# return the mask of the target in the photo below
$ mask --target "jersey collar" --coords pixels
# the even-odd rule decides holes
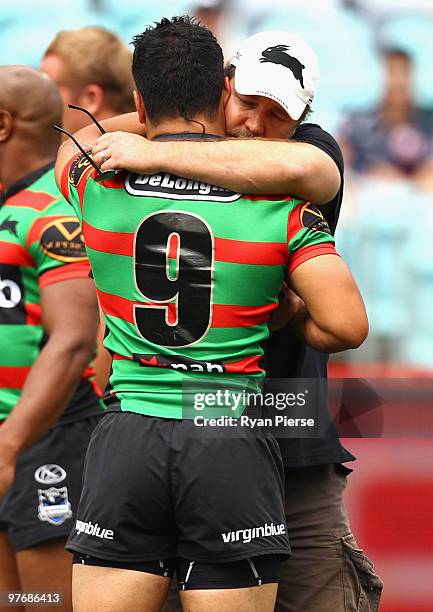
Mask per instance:
[[[186,132],[181,132],[179,133],[175,133],[161,134],[155,137],[154,140],[215,140],[222,139],[222,136],[212,134],[208,133]]]
[[[27,188],[37,180],[44,174],[49,170],[53,168],[55,163],[54,160],[36,170],[22,177],[17,181],[10,186],[9,189],[3,192],[1,200],[3,204],[6,199]]]

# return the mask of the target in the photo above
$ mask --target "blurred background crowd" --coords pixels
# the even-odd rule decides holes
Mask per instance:
[[[348,262],[362,290],[369,314],[371,334],[362,348],[333,358],[331,373],[341,376],[380,377],[429,377],[433,371],[433,73],[433,0],[189,0],[166,0],[160,3],[150,0],[43,0],[2,0],[0,7],[1,63],[39,66],[45,51],[59,30],[95,25],[110,29],[128,44],[132,36],[160,17],[186,13],[194,14],[217,35],[228,61],[240,40],[258,31],[281,29],[300,32],[317,53],[321,75],[311,119],[333,134],[343,149],[346,164],[345,193],[336,244]],[[347,502],[358,541],[367,548],[385,582],[383,612],[431,612],[433,608],[433,498],[431,494],[433,479],[431,440],[358,440],[346,441],[349,449],[360,456]],[[116,62],[100,53],[99,62]]]

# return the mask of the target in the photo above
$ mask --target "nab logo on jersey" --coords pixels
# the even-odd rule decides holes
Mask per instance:
[[[40,239],[40,245],[43,252],[53,259],[67,263],[82,261],[87,258],[80,225],[76,217],[65,217],[58,218],[48,223],[43,230]]]
[[[134,353],[133,356],[134,361],[138,362],[143,367],[162,367],[177,370],[213,373],[223,373],[227,370],[222,362],[214,362],[191,359],[185,356],[177,355],[173,355],[167,356],[159,354],[138,354]]]
[[[191,200],[225,202],[232,202],[241,198],[241,194],[233,192],[217,186],[172,175],[168,173],[160,173],[162,174],[148,175],[127,174],[125,185],[126,191],[130,194],[136,196],[165,198],[179,200]]]

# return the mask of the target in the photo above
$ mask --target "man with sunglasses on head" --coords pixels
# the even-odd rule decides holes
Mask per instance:
[[[48,597],[33,601],[46,610],[49,604],[59,603],[59,592],[63,597],[63,610],[71,610],[71,557],[63,548],[72,525],[80,493],[84,455],[92,432],[103,411],[89,363],[94,353],[98,320],[97,300],[78,220],[56,187],[54,179],[54,158],[60,144],[60,136],[52,127],[62,122],[62,103],[56,86],[47,76],[36,70],[22,66],[0,67],[0,178],[3,188],[0,203],[0,592],[57,592],[50,602]],[[18,609],[27,602],[14,601]]]
[[[109,133],[100,138],[93,152],[96,160],[102,154],[102,170],[123,168],[136,172],[162,171],[178,173],[194,180],[214,182],[229,189],[259,193],[293,193],[318,205],[333,234],[337,225],[343,193],[343,160],[340,149],[333,137],[318,126],[307,122],[318,79],[318,65],[314,53],[299,36],[285,32],[263,32],[252,36],[243,43],[226,69],[231,95],[225,108],[228,135],[237,139],[205,143],[181,142],[161,143],[144,139],[145,127],[138,123],[136,115],[127,115],[105,122],[106,131],[124,130],[131,133]],[[378,609],[382,585],[369,560],[359,548],[352,533],[343,499],[349,469],[342,464],[355,459],[341,444],[328,412],[327,387],[327,355],[312,348],[289,327],[271,334],[267,352],[267,373],[270,378],[316,379],[320,396],[321,436],[313,438],[292,438],[279,440],[285,467],[286,497],[286,519],[291,540],[292,558],[283,564],[276,610],[280,612],[342,612],[361,598],[366,611]],[[172,612],[180,609],[174,600],[164,611]],[[293,309],[300,307],[297,299],[292,293],[290,298]]]
[[[278,295],[286,274],[307,303],[298,320],[299,330],[315,348],[334,350],[357,346],[368,332],[365,313],[357,288],[342,260],[336,256],[329,228],[315,207],[289,196],[247,196],[206,183],[166,173],[103,175],[92,166],[106,157],[103,150],[90,161],[82,151],[71,157],[65,144],[59,153],[56,170],[57,182],[82,221],[83,232],[108,330],[105,342],[113,354],[109,413],[104,416],[88,448],[83,489],[77,520],[67,546],[75,552],[74,593],[75,611],[125,609],[161,610],[175,568],[184,606],[192,612],[208,610],[270,612],[274,607],[280,558],[288,552],[283,522],[279,454],[272,438],[253,437],[241,429],[236,439],[194,433],[194,422],[182,416],[182,385],[189,382],[202,392],[206,373],[222,386],[234,378],[252,384],[263,376],[261,341],[267,339],[269,314],[278,307]],[[198,147],[225,135],[224,109],[230,96],[230,85],[223,72],[221,50],[211,33],[187,17],[163,20],[134,39],[133,71],[137,87],[135,98],[139,118],[153,141],[170,146],[186,139],[199,141]],[[90,143],[98,135],[94,126],[74,135],[78,142]],[[343,304],[337,314],[331,307],[333,299]],[[260,527],[241,530],[240,524]]]

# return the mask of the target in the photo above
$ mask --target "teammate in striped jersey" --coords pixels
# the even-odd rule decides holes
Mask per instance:
[[[51,81],[36,70],[20,66],[0,68],[0,175],[4,190],[0,204],[0,499],[0,591],[61,591],[64,595],[64,610],[70,610],[71,559],[63,548],[79,498],[85,449],[96,422],[103,410],[88,365],[94,351],[97,323],[97,303],[78,220],[57,189],[54,179],[54,157],[60,142],[51,124],[62,122],[62,105],[57,89]]]
[[[108,331],[106,345],[114,355],[110,414],[105,416],[89,447],[78,519],[67,546],[75,551],[74,598],[76,611],[142,608],[152,612],[161,609],[174,568],[177,572],[184,604],[191,611],[242,609],[269,612],[274,608],[279,560],[288,553],[278,448],[273,437],[239,430],[236,439],[229,439],[226,427],[218,438],[198,434],[192,420],[182,419],[182,385],[191,384],[201,393],[209,375],[220,386],[237,379],[239,385],[252,384],[263,376],[260,343],[268,337],[267,321],[277,305],[279,293],[286,274],[307,305],[308,313],[299,323],[304,334],[315,347],[336,350],[360,344],[366,335],[367,323],[361,297],[348,270],[335,251],[329,230],[317,208],[288,196],[256,198],[168,174],[97,176],[92,161],[81,153],[70,159],[69,147],[61,147],[56,167],[58,184],[80,218]],[[166,20],[135,38],[133,71],[138,90],[135,101],[141,120],[146,120],[148,136],[155,139],[219,139],[225,132],[224,109],[229,89],[225,86],[221,51],[211,33],[186,18]],[[336,316],[331,305],[341,299],[345,306]],[[75,136],[85,142],[85,130]]]

